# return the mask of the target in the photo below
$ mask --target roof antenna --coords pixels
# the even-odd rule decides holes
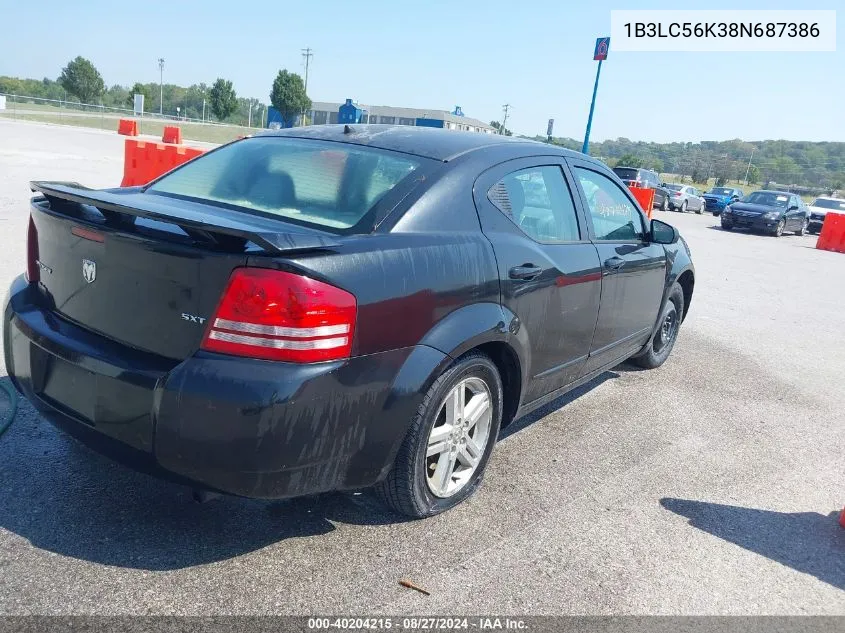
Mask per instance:
[[[349,134],[354,133],[354,129],[347,124],[344,127],[344,134]]]

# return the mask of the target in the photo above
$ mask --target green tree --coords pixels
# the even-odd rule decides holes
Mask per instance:
[[[105,84],[99,72],[89,60],[78,56],[63,68],[58,81],[67,92],[79,98],[82,103],[91,103],[104,92]]]
[[[271,103],[279,112],[286,125],[292,124],[296,117],[303,114],[312,107],[312,100],[307,96],[302,78],[298,74],[290,73],[286,70],[280,70],[273,83],[270,98]]]
[[[632,154],[624,154],[617,161],[616,165],[620,167],[627,167],[638,168],[643,165],[643,160],[640,158]]]
[[[752,164],[748,169],[748,173],[747,180],[749,184],[755,184],[759,182],[761,177],[761,173],[759,168],[755,165]]]
[[[501,134],[508,136],[512,136],[512,131],[505,127],[503,132],[502,128],[502,124],[498,121],[491,121],[490,126],[497,130]]]
[[[218,78],[210,89],[209,94],[210,107],[216,118],[219,120],[225,119],[237,110],[238,104],[237,96],[231,81]]]
[[[127,101],[130,108],[134,106],[134,94],[140,94],[144,95],[144,106],[146,110],[150,111],[151,102],[149,89],[143,84],[136,82],[129,91]]]

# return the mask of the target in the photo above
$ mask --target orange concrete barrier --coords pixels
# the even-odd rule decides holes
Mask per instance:
[[[643,188],[636,186],[629,186],[629,189],[649,219],[652,217],[654,198],[654,189],[648,188]]]
[[[165,126],[163,132],[162,141],[165,143],[182,144],[182,139],[181,128],[177,126]]]
[[[137,121],[133,119],[120,119],[118,127],[118,133],[122,135],[133,136],[138,136],[138,130]]]
[[[124,175],[120,186],[124,187],[143,185],[148,183],[176,167],[202,154],[204,150],[175,145],[127,139],[125,143]]]
[[[845,253],[845,214],[827,212],[816,246],[817,249]]]

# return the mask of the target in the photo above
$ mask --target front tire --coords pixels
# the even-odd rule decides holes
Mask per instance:
[[[631,359],[632,362],[646,369],[653,369],[661,366],[668,358],[675,344],[684,313],[684,294],[679,284],[674,283],[670,290],[668,298],[660,315],[659,328],[648,348],[645,352]]]
[[[667,212],[669,211],[669,203],[668,194],[664,196],[663,201],[661,208],[662,211]]]
[[[431,386],[418,409],[392,469],[385,480],[376,486],[375,491],[384,503],[396,511],[412,518],[425,518],[450,509],[471,496],[481,483],[486,466],[495,445],[501,423],[503,393],[501,380],[495,364],[484,354],[472,352],[457,360]]]
[[[806,218],[804,218],[801,228],[797,231],[796,230],[796,235],[800,236],[804,236],[807,233],[809,224],[809,220]]]
[[[781,237],[783,233],[785,226],[785,220],[781,219],[776,226],[773,235],[775,237]]]

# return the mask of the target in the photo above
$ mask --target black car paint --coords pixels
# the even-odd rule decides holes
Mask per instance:
[[[775,191],[771,193],[781,194],[788,197],[789,203],[785,207],[770,206],[742,201],[733,202],[729,206],[730,212],[721,214],[721,225],[726,228],[742,228],[773,233],[780,222],[784,222],[783,231],[797,231],[801,229],[809,215],[806,207],[794,193]],[[765,218],[765,213],[778,212],[777,216],[773,218]],[[797,201],[797,206],[792,204],[793,199]]]
[[[72,318],[58,314],[55,298],[45,288],[18,278],[12,285],[4,317],[5,364],[14,383],[48,419],[95,448],[137,468],[210,489],[252,497],[284,497],[330,490],[363,488],[384,478],[427,389],[453,360],[471,349],[481,348],[497,361],[506,387],[506,423],[562,395],[647,346],[657,327],[656,318],[674,282],[680,281],[689,300],[695,277],[685,241],[672,244],[595,242],[584,199],[570,168],[576,163],[615,178],[606,166],[582,155],[543,144],[451,132],[436,133],[370,126],[344,134],[341,126],[318,126],[275,134],[364,144],[426,156],[438,162],[382,216],[371,233],[363,235],[324,235],[326,242],[310,250],[239,252],[229,243],[182,243],[162,234],[136,231],[120,224],[93,224],[78,215],[71,223],[106,232],[106,245],[130,242],[141,256],[121,307],[101,292],[96,303]],[[358,302],[358,322],[351,359],[306,365],[245,359],[198,351],[203,327],[174,317],[187,306],[208,319],[222,290],[223,275],[193,268],[200,263],[224,271],[244,264],[299,272],[352,291]],[[549,164],[560,165],[573,192],[584,241],[574,244],[542,245],[532,241],[486,202],[485,178],[515,164]],[[187,280],[164,297],[174,315],[150,307],[163,327],[151,328],[148,321],[125,325],[144,345],[126,343],[80,324],[102,312],[126,321],[141,304],[132,292],[145,276],[158,278],[178,266]],[[36,225],[49,236],[55,213],[37,199],[32,205]],[[509,267],[534,262],[543,270],[533,279],[511,280]],[[74,246],[73,258],[104,256],[104,245],[93,242]],[[175,333],[166,346],[155,340],[170,326]],[[613,256],[626,260],[619,271],[605,262]],[[189,286],[190,277],[210,281],[207,288]],[[206,208],[212,233],[217,209]],[[288,223],[279,222],[279,234],[294,231]],[[166,265],[167,257],[179,257],[178,264]]]

